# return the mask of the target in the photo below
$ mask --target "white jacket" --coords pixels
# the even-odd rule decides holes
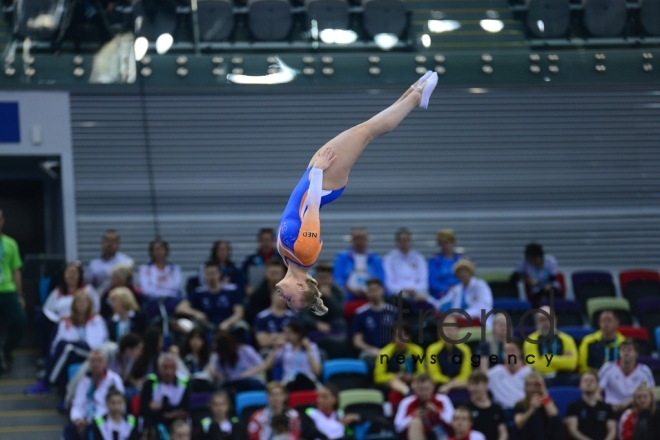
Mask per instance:
[[[104,343],[108,340],[108,332],[106,324],[102,317],[98,315],[92,315],[88,320],[84,326],[79,328],[74,325],[69,317],[60,321],[56,336],[51,345],[51,353],[54,353],[56,346],[60,341],[77,342],[86,342],[91,349],[96,349],[101,348]]]
[[[93,387],[92,377],[88,376],[83,377],[76,388],[70,412],[70,418],[73,422],[78,419],[85,419],[89,421],[96,417],[104,416],[107,412],[106,402],[105,399],[108,391],[112,386],[123,394],[125,391],[123,383],[120,377],[112,371],[108,370],[105,375],[94,389]]]

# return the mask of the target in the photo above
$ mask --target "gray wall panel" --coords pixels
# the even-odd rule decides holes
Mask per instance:
[[[418,249],[428,255],[435,251],[434,234],[442,226],[457,230],[459,242],[483,269],[511,268],[521,256],[525,242],[540,240],[565,268],[660,266],[660,179],[656,176],[660,165],[660,94],[649,90],[621,89],[608,90],[512,89],[476,94],[461,90],[437,90],[428,111],[416,110],[396,131],[371,144],[352,172],[348,189],[340,200],[323,209],[324,260],[346,246],[346,235],[352,225],[365,225],[370,229],[373,250],[384,253],[393,246],[393,232],[403,225],[414,231]],[[172,259],[190,271],[205,259],[211,241],[222,237],[232,240],[237,261],[253,250],[255,230],[263,226],[277,226],[279,215],[314,151],[341,131],[370,117],[399,97],[387,90],[366,93],[234,95],[147,96],[146,108],[161,234],[172,244]],[[146,244],[154,235],[144,127],[139,96],[93,96],[73,94],[71,99],[80,258],[87,260],[97,254],[102,229],[115,226],[124,238],[124,249],[140,261],[146,260]]]

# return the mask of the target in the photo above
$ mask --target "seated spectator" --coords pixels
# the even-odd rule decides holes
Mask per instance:
[[[397,317],[397,309],[384,301],[384,289],[381,281],[377,279],[372,279],[368,281],[367,298],[369,302],[358,308],[357,309],[352,321],[352,343],[356,350],[358,350],[360,358],[366,360],[368,364],[373,365],[382,348],[391,342],[391,328]]]
[[[207,263],[213,263],[219,270],[221,274],[221,283],[228,286],[233,284],[242,298],[245,294],[245,280],[244,275],[241,269],[237,267],[231,259],[231,245],[229,241],[219,240],[213,243]],[[199,268],[199,286],[206,287],[206,263]]]
[[[275,236],[275,231],[271,228],[263,228],[258,231],[257,237],[258,247],[255,253],[247,256],[242,264],[242,270],[246,284],[246,294],[249,298],[261,282],[260,272],[268,265],[272,262],[278,261],[282,266],[280,254],[276,251]],[[283,274],[277,282],[279,282],[284,276],[284,272]]]
[[[200,425],[195,434],[195,439],[206,440],[243,440],[245,436],[244,430],[241,426],[239,420],[235,417],[231,417],[232,402],[228,395],[224,392],[216,392],[211,397],[209,401],[209,408],[212,416],[200,419]]]
[[[579,364],[580,372],[585,372],[591,369],[600,369],[605,362],[615,362],[619,360],[619,348],[626,338],[618,331],[619,323],[617,315],[612,311],[608,310],[600,311],[599,320],[599,330],[589,335],[585,336],[580,345],[579,352]]]
[[[425,372],[424,351],[420,346],[411,342],[411,331],[406,322],[398,322],[392,329],[392,342],[382,349],[377,357],[374,372],[374,385],[385,386],[390,390],[390,400],[394,408],[401,399],[409,394],[411,384],[415,375]]]
[[[270,368],[276,363],[281,365],[283,374],[282,383],[289,392],[305,390],[315,390],[318,381],[317,377],[321,374],[321,357],[318,346],[312,342],[305,336],[305,332],[301,324],[296,321],[290,321],[284,328],[284,344],[270,352],[264,363],[264,371]]]
[[[610,405],[602,402],[601,391],[599,387],[599,379],[596,370],[589,370],[582,374],[580,382],[581,398],[571,403],[568,407],[565,420],[566,427],[568,432],[569,438],[577,440],[597,439],[610,440],[615,440],[617,423],[616,417]]]
[[[169,431],[169,440],[192,440],[192,431],[187,421],[180,419],[173,422]]]
[[[366,229],[362,228],[354,228],[352,231],[352,248],[337,254],[333,267],[333,276],[336,284],[344,289],[347,301],[366,298],[367,284],[368,280],[375,278],[384,284],[384,272],[381,259],[377,254],[369,252],[367,248],[369,240]]]
[[[106,320],[111,318],[114,313],[110,304],[109,294],[111,290],[121,287],[128,288],[132,293],[136,302],[142,307],[145,302],[144,296],[141,293],[133,284],[133,265],[118,265],[112,269],[108,288],[101,296],[100,302],[101,304],[101,316]]]
[[[492,326],[492,333],[486,342],[480,343],[475,354],[481,355],[480,365],[480,369],[485,372],[497,365],[505,363],[506,358],[504,350],[508,336],[507,330],[507,317],[503,314],[499,313],[494,315]],[[497,356],[497,362],[491,362],[491,356]]]
[[[563,297],[563,292],[561,286],[558,280],[559,268],[556,260],[553,256],[545,254],[541,244],[531,243],[525,247],[525,256],[513,273],[511,277],[511,281],[516,283],[521,280],[524,282],[527,294],[530,301],[534,307],[538,307],[539,303],[544,299],[548,299],[552,293],[555,297]]]
[[[508,440],[508,430],[506,422],[506,417],[502,408],[497,404],[491,401],[488,391],[488,376],[482,371],[474,371],[468,379],[468,383],[467,387],[470,395],[470,400],[465,407],[470,415],[469,419],[471,428],[485,436],[485,439],[500,440]],[[456,428],[456,424],[454,423],[455,436],[457,439],[472,438],[460,433],[471,430],[469,428],[466,430],[462,424],[460,430]],[[454,414],[455,419],[459,408],[457,408]],[[462,423],[466,422],[462,419]]]
[[[297,319],[296,313],[290,310],[285,302],[280,296],[277,290],[271,291],[271,306],[258,314],[254,324],[255,337],[259,348],[264,349],[269,349],[273,347],[284,343],[284,326],[293,320]]]
[[[407,229],[403,228],[396,232],[395,237],[397,249],[390,251],[385,257],[383,261],[386,290],[388,295],[396,295],[401,292],[404,298],[411,300],[419,300],[424,301],[428,296],[428,268],[424,256],[411,248],[412,238],[411,234]]]
[[[224,386],[235,393],[244,391],[263,390],[264,386],[263,382],[260,378],[256,377],[262,370],[263,359],[256,351],[253,347],[245,344],[239,344],[236,340],[230,333],[224,331],[220,331],[215,334],[214,343],[215,351],[212,355],[206,370],[214,380],[224,382]]]
[[[634,391],[632,407],[626,410],[621,417],[619,425],[619,440],[637,440],[656,439],[660,430],[660,418],[656,407],[655,392],[653,388],[641,383]]]
[[[631,406],[633,399],[633,392],[639,385],[644,384],[652,388],[656,387],[653,374],[647,365],[637,363],[639,352],[637,345],[632,339],[625,339],[619,348],[619,353],[620,359],[616,362],[608,362],[603,365],[599,372],[599,380],[600,386],[605,394],[605,402],[612,405],[614,412],[620,412]]]
[[[145,431],[150,432],[158,431],[159,425],[169,429],[175,419],[187,419],[189,415],[189,397],[188,378],[177,374],[177,357],[169,353],[159,355],[157,372],[148,375],[142,391],[140,402],[140,413],[144,419]]]
[[[103,319],[92,312],[93,305],[92,300],[85,291],[79,291],[73,298],[71,316],[60,321],[47,361],[43,379],[25,391],[30,395],[49,394],[51,384],[61,390],[65,388],[68,376],[68,367],[75,363],[82,363],[87,357],[91,350],[100,348],[108,339],[108,333],[106,325]]]
[[[64,440],[86,440],[89,436],[95,418],[105,416],[108,411],[106,404],[106,396],[111,387],[123,394],[124,388],[121,378],[115,373],[107,368],[107,360],[105,354],[99,350],[93,350],[89,355],[89,372],[77,385],[70,412],[70,422],[66,427],[63,433]]]
[[[552,380],[553,385],[563,385],[569,382],[576,369],[578,361],[577,347],[573,338],[569,335],[557,329],[557,315],[551,314],[550,306],[542,306],[540,310],[545,312],[536,314],[536,323],[537,331],[528,336],[533,343],[526,340],[523,347],[525,356],[533,355],[536,362],[532,364],[532,368],[544,376],[544,378]],[[555,322],[551,322],[548,316],[553,316]],[[554,338],[550,338],[550,333],[554,331]]]
[[[207,323],[211,327],[226,331],[230,330],[243,319],[244,311],[242,294],[234,284],[223,284],[220,275],[220,271],[214,263],[210,262],[206,265],[205,273],[206,287],[200,287],[186,300],[181,301],[176,308],[176,313],[193,318],[202,323]]]
[[[205,330],[195,328],[189,332],[183,345],[180,351],[180,355],[191,376],[195,375],[204,371],[209,363],[211,351]]]
[[[288,417],[284,414],[280,414],[273,417],[271,424],[273,432],[272,440],[297,440],[300,438],[294,434],[291,430]]]
[[[163,301],[168,314],[173,316],[176,305],[180,302],[182,295],[182,278],[180,266],[169,263],[167,260],[169,253],[169,247],[168,243],[160,239],[156,239],[149,243],[149,251],[151,262],[148,264],[140,266],[139,273],[139,285],[145,297],[149,301],[147,312],[149,316],[154,316],[158,314],[156,303],[158,301]]]
[[[450,288],[447,294],[440,300],[435,303],[437,309],[444,312],[450,309],[459,309],[465,311],[475,322],[480,320],[482,309],[489,313],[493,308],[493,299],[491,290],[488,284],[475,276],[476,270],[474,263],[466,259],[461,259],[454,266],[454,272],[460,283]],[[487,327],[491,327],[492,318],[489,318]]]
[[[397,409],[394,421],[395,430],[404,438],[410,440],[434,440],[443,435],[448,436],[453,434],[451,423],[453,419],[454,407],[450,399],[444,394],[435,393],[435,386],[430,376],[426,374],[420,374],[415,379],[414,394],[403,399]]]
[[[435,383],[440,385],[439,392],[445,394],[454,389],[463,388],[467,387],[467,380],[472,371],[471,360],[472,355],[470,347],[466,344],[460,343],[457,344],[450,342],[458,339],[458,328],[454,326],[443,327],[444,335],[438,334],[439,340],[428,347],[426,351],[426,358],[428,365],[429,374]],[[457,323],[456,315],[450,315],[445,317],[443,323],[448,324]],[[454,361],[460,359],[459,364]]]
[[[531,368],[525,364],[520,341],[513,339],[510,342],[506,343],[504,348],[506,357],[504,364],[499,364],[488,370],[489,384],[489,391],[491,392],[494,402],[500,405],[505,411],[514,409],[514,403],[522,400],[525,396],[525,381],[527,376],[533,372]]]
[[[285,415],[289,422],[290,432],[299,437],[301,428],[300,423],[300,417],[298,413],[295,409],[289,409],[286,404],[287,394],[286,390],[283,385],[278,382],[269,382],[266,387],[268,402],[266,407],[253,413],[248,423],[248,436],[249,440],[271,440],[273,433],[270,423],[273,418],[279,415]]]
[[[267,263],[262,282],[254,289],[252,295],[247,299],[246,314],[246,319],[248,323],[253,323],[258,313],[270,307],[272,291],[276,291],[276,285],[284,278],[286,270],[281,260],[277,259]]]
[[[320,263],[315,268],[315,278],[322,296],[324,304],[329,310],[324,316],[319,316],[313,313],[304,313],[300,315],[301,321],[308,332],[317,332],[323,334],[328,334],[332,332],[340,332],[346,330],[346,322],[344,316],[344,295],[341,289],[334,284],[332,273],[333,269],[331,265],[327,263]]]
[[[317,408],[309,408],[305,411],[305,415],[302,420],[302,438],[307,439],[315,439],[319,438],[331,440],[343,439],[347,439],[347,428],[361,420],[360,415],[351,413],[344,415],[338,410],[339,400],[339,393],[337,387],[332,384],[326,384],[318,390]]]
[[[150,328],[145,333],[143,339],[143,349],[140,355],[135,361],[130,374],[129,382],[136,388],[141,389],[146,376],[157,371],[157,361],[163,350],[164,344],[164,340],[163,336],[158,328]]]
[[[107,321],[107,325],[109,332],[109,339],[116,342],[122,337],[130,333],[142,334],[146,331],[147,325],[147,319],[143,312],[140,310],[133,294],[128,288],[124,287],[113,288],[109,293],[109,298],[111,307],[114,313],[112,317]]]
[[[456,239],[454,232],[450,229],[444,229],[439,231],[436,237],[440,252],[433,257],[429,259],[428,264],[430,295],[436,300],[441,299],[446,295],[449,289],[460,282],[454,273],[454,266],[463,256],[455,252]]]
[[[557,407],[548,394],[545,387],[545,383],[542,376],[538,372],[533,372],[525,378],[525,397],[521,400],[517,402],[514,408],[514,423],[519,433],[518,439],[522,440],[564,440],[564,428]]]
[[[108,411],[107,415],[96,417],[93,424],[93,440],[139,440],[138,428],[136,422],[136,418],[132,415],[124,415],[126,404],[126,400],[122,392],[114,388],[110,388],[106,395],[106,404]]]
[[[84,273],[85,282],[92,285],[97,291],[102,292],[108,289],[112,269],[118,265],[133,265],[133,261],[131,257],[119,251],[120,245],[120,237],[116,230],[109,229],[104,232],[101,247],[102,252],[101,257],[91,260]]]
[[[473,430],[473,415],[470,409],[464,406],[458,406],[454,412],[452,420],[452,428],[455,434],[448,440],[485,440],[488,438],[494,439],[498,437],[487,437],[481,432],[477,430]]]
[[[42,313],[37,315],[36,322],[40,344],[41,351],[41,355],[44,359],[48,354],[57,325],[62,319],[69,318],[71,314],[71,305],[75,294],[79,291],[85,291],[93,301],[93,311],[98,314],[100,307],[100,299],[98,294],[90,284],[84,284],[82,265],[78,262],[73,262],[65,264],[60,282],[57,287],[50,292],[42,308]]]

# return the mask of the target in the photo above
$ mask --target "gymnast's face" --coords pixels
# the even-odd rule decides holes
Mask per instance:
[[[299,280],[289,272],[280,282],[276,284],[276,289],[280,297],[287,305],[291,310],[300,311],[305,308],[302,302],[302,294],[307,288],[305,280]]]

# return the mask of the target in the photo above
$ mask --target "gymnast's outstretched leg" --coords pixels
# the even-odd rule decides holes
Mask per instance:
[[[327,148],[332,148],[336,154],[336,158],[329,168],[324,172],[323,185],[323,190],[336,190],[346,186],[351,168],[370,142],[394,130],[412,110],[418,107],[426,108],[430,96],[437,83],[437,74],[429,72],[403,94],[396,102],[367,121],[343,132],[324,145],[315,155],[309,165],[313,163],[319,152]]]

